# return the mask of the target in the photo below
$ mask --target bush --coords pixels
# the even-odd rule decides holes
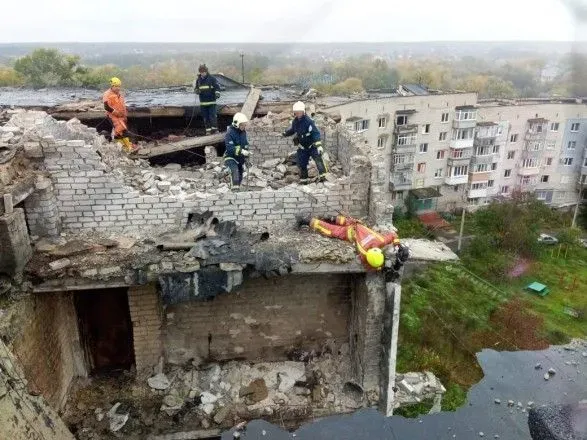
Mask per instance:
[[[37,87],[52,86],[70,86],[78,84],[76,75],[87,73],[85,69],[79,65],[79,57],[61,54],[58,50],[52,49],[37,49],[30,54],[18,59],[15,63],[14,70],[24,78],[26,83]]]
[[[0,67],[0,87],[7,87],[5,86],[13,87],[20,86],[24,84],[24,80],[14,69],[7,67]]]

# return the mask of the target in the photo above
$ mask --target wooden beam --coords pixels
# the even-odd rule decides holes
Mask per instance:
[[[20,203],[33,193],[35,188],[34,183],[34,177],[30,176],[17,183],[9,189],[2,190],[3,193],[12,195],[12,200],[14,206]],[[0,215],[3,215],[5,211],[3,198],[0,198]]]
[[[128,109],[128,118],[141,118],[164,117],[183,117],[185,114],[185,108],[181,107],[153,107],[155,108]],[[80,120],[84,120],[101,119],[106,117],[104,111],[74,111],[70,110],[64,111],[47,109],[47,112],[54,117],[60,119],[69,119],[76,118]]]
[[[200,137],[188,138],[178,142],[170,143],[164,145],[143,149],[139,151],[138,156],[142,158],[148,158],[185,150],[193,148],[217,144],[223,142],[225,134],[221,133]],[[258,89],[252,88],[248,95],[246,100],[241,110],[250,120],[252,118],[255,108],[259,100],[261,91]]]

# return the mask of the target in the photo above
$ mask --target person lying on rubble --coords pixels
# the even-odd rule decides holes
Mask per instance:
[[[316,126],[313,120],[305,113],[305,104],[299,100],[293,106],[294,118],[290,127],[282,134],[285,138],[294,135],[294,145],[298,145],[297,156],[297,163],[300,170],[300,184],[306,184],[310,183],[308,172],[308,164],[311,157],[314,161],[319,172],[318,181],[325,181],[327,170],[323,158],[323,149],[320,131]]]
[[[246,133],[246,126],[248,119],[244,114],[239,112],[234,115],[232,125],[228,127],[225,137],[225,145],[224,162],[231,174],[231,188],[234,192],[239,189],[241,184],[244,170],[245,159],[252,154],[249,150],[249,146]]]
[[[384,268],[391,269],[390,274],[392,280],[396,279],[397,273],[409,257],[409,251],[407,247],[401,244],[397,233],[394,231],[381,235],[363,224],[358,220],[340,215],[335,217],[313,218],[309,216],[300,215],[296,218],[298,227],[307,226],[325,236],[328,237],[336,238],[354,243],[358,252],[362,263],[370,270],[380,270]],[[383,250],[387,245],[393,245],[396,251],[396,262],[392,265],[387,266]]]
[[[121,145],[123,150],[129,154],[138,152],[138,147],[130,141],[127,125],[127,110],[124,97],[121,92],[121,80],[114,76],[110,81],[110,88],[104,93],[103,98],[104,109],[106,110],[106,114],[112,123],[113,127],[113,139]]]

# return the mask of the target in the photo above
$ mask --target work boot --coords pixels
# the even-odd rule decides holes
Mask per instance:
[[[218,129],[215,127],[213,127],[209,130],[211,130],[210,133],[210,134],[214,134],[218,133]]]
[[[325,175],[322,175],[318,177],[318,182],[326,182],[327,180]]]
[[[240,190],[240,185],[235,185],[231,187],[231,191],[235,192],[239,192]]]
[[[303,185],[308,185],[310,183],[310,179],[306,178],[302,178],[304,179],[300,179],[300,184]]]
[[[298,229],[302,227],[303,226],[309,226],[311,221],[311,216],[308,214],[297,214],[295,218],[296,218],[296,225]]]
[[[205,134],[208,135],[210,135],[212,133],[212,129],[210,128],[206,128],[205,130]]]

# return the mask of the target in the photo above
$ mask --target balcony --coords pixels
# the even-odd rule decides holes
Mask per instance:
[[[477,121],[473,119],[472,121],[471,119],[465,120],[460,120],[454,119],[453,122],[453,128],[458,129],[462,129],[475,128],[477,124]]]
[[[458,149],[473,148],[474,143],[474,139],[472,137],[471,139],[457,140],[451,140],[450,143],[450,148],[454,149]]]
[[[587,190],[587,166],[582,168],[581,174],[580,178],[576,181],[576,190],[579,191],[583,190]]]
[[[524,149],[521,154],[521,159],[536,159],[541,158],[543,154],[543,150],[525,149]]]
[[[489,188],[484,188],[480,189],[470,189],[468,195],[469,198],[483,198],[488,196],[489,194]]]
[[[394,133],[399,135],[402,134],[414,134],[418,132],[418,125],[416,124],[408,124],[404,125],[396,125],[394,128]]]
[[[535,167],[525,168],[519,167],[517,171],[518,175],[523,176],[534,176],[540,174],[540,167]]]
[[[499,137],[499,127],[496,123],[492,122],[479,122],[477,125],[477,129],[476,138],[483,141],[488,143],[493,145],[495,138]]]
[[[407,157],[397,162],[396,163],[397,158],[394,158],[394,162],[392,164],[392,169],[393,171],[406,170],[413,170],[415,162],[413,156],[411,157]]]
[[[452,155],[448,157],[447,163],[450,167],[451,166],[470,165],[469,164],[471,160],[471,155],[453,156]]]
[[[544,130],[543,132],[527,131],[525,135],[524,139],[529,142],[544,141],[546,138],[546,133]]]
[[[445,184],[450,185],[455,185],[466,184],[468,181],[468,174],[464,175],[454,176],[449,176],[445,177]]]
[[[483,164],[492,164],[493,162],[497,162],[499,158],[499,154],[497,154],[491,153],[493,154],[483,155],[475,155],[472,157],[471,164],[473,166]]]

